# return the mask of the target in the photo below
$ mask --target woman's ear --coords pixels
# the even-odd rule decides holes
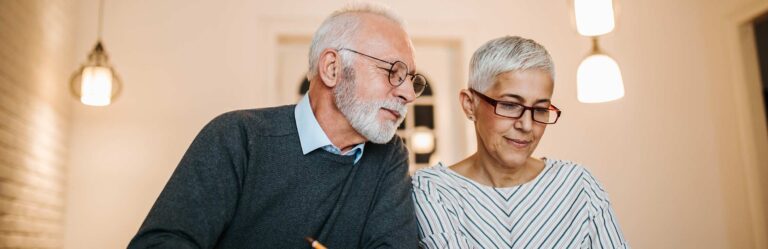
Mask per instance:
[[[473,123],[476,119],[475,112],[475,105],[473,99],[472,92],[467,89],[462,89],[459,94],[459,100],[463,111],[469,120],[473,121]]]
[[[321,54],[318,60],[318,73],[324,85],[332,89],[338,82],[339,77],[341,68],[340,59],[338,51],[328,48],[321,52]]]

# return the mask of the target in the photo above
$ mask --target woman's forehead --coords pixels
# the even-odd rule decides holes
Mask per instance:
[[[524,98],[524,100],[534,100],[547,99],[551,98],[554,86],[554,84],[549,74],[542,70],[527,70],[523,71],[512,71],[503,73],[496,76],[492,86],[488,90],[486,94],[497,98],[506,97],[513,98],[517,96]]]

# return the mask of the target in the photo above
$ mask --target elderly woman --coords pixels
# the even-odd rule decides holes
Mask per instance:
[[[452,166],[440,164],[416,172],[413,179],[414,188],[413,193],[419,225],[420,247],[426,248],[628,248],[627,243],[619,227],[605,190],[585,168],[572,162],[547,158],[535,158],[531,156],[544,133],[546,127],[557,122],[561,112],[551,101],[554,84],[554,67],[550,56],[544,47],[532,40],[506,36],[489,41],[475,52],[471,61],[469,76],[469,89],[460,91],[461,106],[468,119],[474,122],[477,140],[477,152]]]

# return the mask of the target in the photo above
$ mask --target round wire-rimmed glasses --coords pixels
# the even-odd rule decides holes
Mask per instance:
[[[494,106],[495,114],[503,117],[514,118],[521,118],[527,110],[531,110],[533,121],[544,124],[555,124],[563,112],[553,105],[546,108],[525,106],[521,104],[517,103],[497,100],[483,94],[471,88],[469,90],[486,102]]]
[[[389,64],[391,68],[377,67],[388,72],[389,83],[393,86],[398,87],[401,85],[410,77],[416,97],[420,96],[428,86],[426,79],[423,75],[414,73],[413,74],[409,73],[408,67],[404,62],[400,61],[391,62],[368,55],[351,49],[346,48],[342,48],[337,51],[348,51],[381,62]]]

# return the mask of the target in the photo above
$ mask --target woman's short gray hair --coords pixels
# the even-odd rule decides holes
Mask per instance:
[[[476,51],[473,55],[470,63],[468,87],[480,92],[484,92],[490,88],[494,82],[496,77],[500,74],[512,71],[522,71],[532,69],[536,69],[543,70],[551,76],[552,80],[555,78],[554,67],[551,57],[544,47],[533,40],[524,38],[517,36],[504,36],[487,42]]]
[[[364,13],[374,14],[382,16],[394,22],[403,28],[404,24],[401,18],[386,6],[378,3],[360,2],[351,2],[344,7],[334,12],[328,17],[324,21],[316,31],[313,37],[309,52],[309,68],[307,76],[310,80],[317,75],[317,65],[321,52],[327,48],[340,48],[349,46],[360,22],[360,17],[353,14]],[[350,66],[352,61],[346,56],[342,55],[342,61],[344,61],[344,66]]]

